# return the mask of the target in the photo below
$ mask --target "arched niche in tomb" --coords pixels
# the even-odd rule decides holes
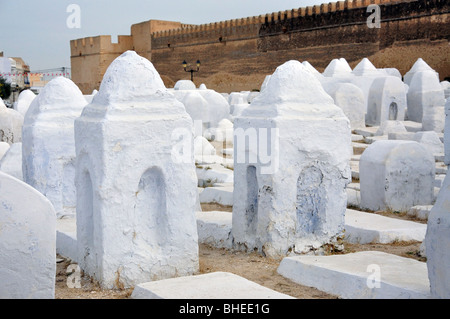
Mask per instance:
[[[257,227],[258,213],[258,183],[256,171],[256,167],[252,165],[247,167],[246,177],[247,183],[247,190],[246,207],[245,212],[248,232],[252,234],[256,234]]]
[[[391,120],[397,120],[398,114],[398,106],[396,102],[392,102],[389,107],[388,119]]]
[[[327,195],[322,183],[323,179],[323,173],[317,166],[310,166],[303,169],[298,178],[297,183],[297,199],[296,203],[297,225],[297,232],[302,235],[313,234],[322,228],[320,224],[322,219],[320,215],[325,209],[322,197]]]
[[[157,247],[164,247],[170,232],[168,228],[166,190],[165,181],[162,170],[158,167],[154,166],[147,170],[146,170],[140,179],[137,192],[136,193],[135,217],[138,222],[136,223],[134,236],[136,240],[141,239],[146,242],[151,243],[157,243]],[[152,232],[144,231],[147,229],[152,229]]]
[[[368,107],[366,117],[366,124],[374,126],[380,126],[384,122],[391,119],[395,114],[395,120],[404,121],[405,116],[407,101],[405,88],[402,82],[399,78],[391,76],[386,77],[380,77],[375,79],[370,87],[368,98]]]

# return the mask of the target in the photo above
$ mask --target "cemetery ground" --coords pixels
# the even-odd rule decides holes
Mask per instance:
[[[203,244],[199,244],[199,274],[222,271],[236,274],[273,290],[301,299],[337,299],[337,296],[326,293],[314,288],[301,285],[293,282],[277,273],[277,268],[282,260],[265,257],[255,252],[250,253],[213,247]],[[66,272],[71,263],[70,259],[57,255],[57,265],[55,299],[129,299],[134,289],[117,289],[109,290],[101,289],[98,283],[94,280],[83,274],[81,278],[81,288],[69,288],[67,284],[68,277],[71,273]],[[405,242],[400,241],[389,244],[372,243],[368,244],[354,244],[343,241],[344,250],[338,251],[323,251],[324,255],[352,253],[362,251],[379,251],[396,255],[403,257],[412,258],[422,262],[426,262],[426,258],[420,256],[420,242],[409,241]],[[406,220],[410,220],[420,223],[426,223],[425,221],[411,217],[403,213],[384,211],[371,212],[379,215]],[[232,207],[216,204],[202,204],[203,211],[227,211],[231,213]]]

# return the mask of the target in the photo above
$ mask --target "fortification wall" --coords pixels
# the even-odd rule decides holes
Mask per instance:
[[[190,74],[185,72],[180,64],[184,60],[193,64],[199,59],[202,63],[200,70],[194,77],[196,84],[204,83],[210,88],[225,92],[235,90],[246,90],[259,89],[265,75],[273,73],[276,67],[289,59],[307,60],[321,72],[333,58],[345,57],[352,67],[364,57],[374,58],[373,63],[378,67],[397,67],[403,75],[420,56],[440,73],[441,79],[450,75],[450,65],[448,54],[449,26],[449,0],[405,0],[399,1],[377,0],[348,0],[284,11],[276,12],[264,15],[200,25],[187,25],[176,22],[168,22],[152,20],[132,26],[132,42],[131,49],[150,59],[162,76],[170,82],[190,78]],[[369,4],[379,4],[381,9],[381,28],[369,28],[366,22],[371,13],[366,11]],[[89,49],[82,53],[89,56]],[[76,67],[72,65],[73,74]],[[85,69],[84,63],[79,66]],[[93,52],[98,48],[92,47]]]
[[[367,23],[368,14],[365,7],[346,8],[344,3],[344,10],[329,11],[319,10],[317,14],[313,8],[295,18],[280,20],[266,23],[260,27],[260,38],[258,42],[258,50],[264,52],[279,51],[281,59],[285,58],[284,51],[290,50],[289,56],[298,52],[297,59],[307,60],[320,70],[324,68],[332,58],[345,57],[349,63],[357,62],[364,57],[369,57],[387,48],[408,46],[412,50],[419,50],[418,54],[424,58],[427,54],[424,50],[423,44],[429,42],[431,47],[433,42],[448,42],[449,36],[449,2],[442,0],[434,1],[405,1],[380,5],[381,13],[381,28],[368,28]],[[442,78],[450,74],[447,52],[443,51],[439,53],[442,63],[431,65],[440,73]],[[388,58],[385,65],[377,65],[377,67],[397,67],[404,74],[415,61],[409,61],[400,65]],[[280,61],[275,61],[272,67]]]
[[[90,94],[94,89],[98,89],[108,66],[109,66],[114,59],[124,52],[133,48],[133,40],[131,36],[118,36],[118,43],[112,43],[110,35],[101,35],[103,36],[89,37],[70,41],[71,53],[71,57],[72,79],[79,87],[84,94]]]
[[[449,1],[441,0],[414,1],[350,0],[284,11],[258,16],[160,32],[152,34],[152,61],[160,72],[174,81],[189,77],[181,67],[181,60],[193,61],[200,59],[203,65],[194,79],[197,84],[204,83],[211,88],[226,91],[226,86],[221,85],[218,74],[223,74],[223,78],[239,78],[242,83],[241,90],[258,89],[266,74],[272,73],[277,66],[290,59],[307,60],[321,72],[333,58],[345,57],[353,67],[364,57],[373,57],[376,67],[397,67],[403,75],[419,57],[423,57],[434,68],[440,73],[441,79],[450,75],[450,68],[448,55],[449,21]],[[372,12],[367,12],[368,4],[379,4],[381,11],[381,28],[369,28],[366,21]]]
[[[151,52],[152,54],[152,34],[161,32],[165,30],[177,29],[183,26],[180,22],[176,22],[159,20],[150,20],[141,23],[135,24],[131,26],[131,35],[133,39],[133,49],[140,55],[150,60],[152,59]]]

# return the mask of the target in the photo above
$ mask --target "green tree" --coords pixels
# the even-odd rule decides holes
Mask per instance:
[[[11,93],[11,87],[10,83],[8,83],[5,81],[7,80],[2,77],[0,77],[0,98],[3,99],[8,99]]]

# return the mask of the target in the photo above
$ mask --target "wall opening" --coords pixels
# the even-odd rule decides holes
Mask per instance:
[[[161,169],[157,167],[151,167],[141,176],[136,194],[135,222],[134,239],[142,240],[152,246],[157,246],[161,247],[166,245],[169,237],[168,220],[166,202],[166,189],[165,180]]]
[[[245,213],[247,225],[247,229],[250,234],[256,234],[258,217],[258,183],[256,173],[256,166],[248,166],[247,168],[246,177],[247,189],[246,206]]]
[[[396,103],[394,102],[392,102],[389,107],[389,120],[397,120],[398,112],[398,107]]]
[[[321,227],[322,220],[321,215],[325,209],[325,191],[323,185],[322,186],[323,174],[319,168],[312,166],[304,169],[299,176],[297,183],[297,196],[296,200],[297,218],[297,232],[304,235],[316,233]]]

